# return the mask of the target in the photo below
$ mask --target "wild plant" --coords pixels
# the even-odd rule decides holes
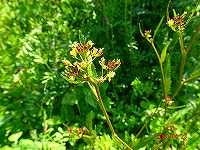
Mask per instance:
[[[126,149],[131,149],[128,144],[125,143],[117,134],[114,129],[109,116],[104,105],[103,99],[102,99],[100,91],[100,85],[104,82],[108,80],[110,83],[111,79],[115,76],[116,69],[120,66],[121,63],[119,59],[109,60],[107,62],[103,56],[103,48],[99,48],[99,49],[94,47],[94,43],[92,41],[88,41],[88,42],[81,43],[75,42],[71,45],[72,51],[71,49],[70,54],[75,61],[73,62],[68,61],[70,60],[64,60],[63,62],[65,66],[65,71],[64,75],[65,79],[69,81],[70,83],[79,84],[84,83],[88,84],[88,85],[95,96],[101,110],[111,131],[112,135],[113,138],[118,142],[126,147]],[[97,67],[94,63],[95,59],[101,57],[101,58]],[[96,69],[96,68],[100,66],[101,70],[99,74]]]
[[[189,53],[192,49],[192,45],[199,33],[200,25],[195,29],[194,33],[191,37],[190,42],[186,42],[186,29],[193,17],[196,11],[196,9],[189,14],[186,11],[182,14],[177,14],[175,10],[173,10],[173,16],[169,16],[169,12],[167,8],[167,24],[169,28],[173,31],[178,40],[179,48],[179,58],[177,58],[178,62],[178,67],[173,67],[176,65],[171,63],[172,55],[172,48],[173,48],[172,44],[173,38],[167,37],[168,40],[164,39],[164,45],[160,46],[156,41],[156,37],[164,20],[163,16],[161,20],[153,33],[152,34],[152,30],[146,30],[143,32],[139,23],[140,32],[143,38],[145,38],[154,51],[158,61],[160,68],[162,91],[162,95],[161,100],[158,106],[151,116],[149,122],[153,117],[153,116],[159,112],[159,108],[164,108],[164,121],[162,131],[166,130],[169,126],[175,128],[177,126],[175,122],[172,118],[173,110],[175,110],[186,106],[176,106],[176,101],[179,94],[182,89],[186,86],[193,81],[198,80],[200,76],[200,72],[199,68],[193,69],[192,73],[188,74],[185,69],[187,62],[189,58]],[[187,139],[188,133],[184,133],[184,139],[182,140],[182,144],[181,148],[185,147],[187,143]],[[138,133],[137,136],[138,137],[144,129],[148,122],[148,120]],[[160,134],[159,137],[161,141],[167,137],[166,135],[163,139],[163,134]],[[165,146],[170,144],[162,144],[163,148],[167,148]],[[162,51],[157,47],[163,47]],[[172,68],[175,69],[172,75]],[[176,135],[177,139],[177,133],[172,135]],[[156,144],[159,145],[161,144]]]

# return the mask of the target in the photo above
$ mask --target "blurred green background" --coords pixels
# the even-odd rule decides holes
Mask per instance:
[[[11,1],[5,0],[1,0],[0,3],[0,143],[1,149],[68,149],[120,149],[112,139],[108,136],[109,130],[92,94],[87,86],[81,85],[78,86],[70,84],[62,78],[61,74],[64,68],[61,60],[69,58],[69,46],[72,42],[77,41],[92,40],[96,47],[104,48],[104,54],[107,59],[119,58],[122,63],[115,78],[109,83],[103,84],[101,88],[102,95],[114,126],[121,137],[135,149],[151,149],[154,145],[156,138],[152,136],[163,122],[162,115],[158,115],[149,123],[137,138],[136,135],[145,122],[149,117],[149,113],[154,110],[162,99],[162,90],[160,80],[160,74],[158,62],[152,49],[140,34],[138,26],[140,21],[144,29],[150,29],[154,30],[162,17],[166,15],[168,1],[164,0],[159,1],[153,0],[15,0]],[[185,106],[180,109],[172,110],[171,118],[177,125],[179,132],[188,134],[188,140],[187,149],[191,150],[200,149],[200,79],[189,84],[179,94],[175,102],[177,106]],[[194,18],[186,28],[185,39],[186,43],[190,43],[193,33],[197,33],[191,45],[192,50],[189,55],[185,70],[185,76],[192,72],[200,69],[200,57],[199,53],[200,45],[200,16],[198,0],[174,0],[170,5],[169,10],[171,15],[174,8],[180,15],[186,10],[189,14],[196,8],[198,9],[194,16]],[[178,65],[179,57],[179,48],[176,35],[167,27],[166,18],[156,38],[157,46],[162,49],[163,41],[171,36],[173,40],[173,44],[169,50],[171,54],[172,68],[172,80],[176,81],[176,69]],[[90,131],[93,138],[84,140],[77,135],[69,136],[67,131],[69,127],[73,129],[85,127]],[[181,147],[179,140],[173,140],[168,146],[174,148]]]

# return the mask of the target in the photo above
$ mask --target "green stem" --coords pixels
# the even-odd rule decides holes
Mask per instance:
[[[198,74],[196,75],[195,75],[189,78],[184,80],[183,82],[186,83],[197,79],[200,78],[200,75]]]
[[[132,148],[121,139],[119,137],[116,133],[109,118],[109,115],[108,115],[104,105],[103,101],[101,97],[99,88],[97,84],[91,81],[88,82],[90,83],[88,83],[92,91],[93,91],[95,96],[96,96],[98,104],[99,104],[100,108],[104,115],[106,119],[108,125],[111,131],[113,137],[116,141],[125,146],[128,150],[132,150]]]
[[[168,93],[166,85],[166,81],[163,67],[163,61],[162,63],[161,58],[158,52],[158,51],[155,46],[153,41],[150,42],[156,54],[159,61],[159,62],[161,73],[162,82],[163,96],[166,101],[168,94]],[[167,103],[165,103],[164,107],[165,111],[164,116],[164,122],[166,120],[167,112]]]
[[[165,99],[167,96],[167,91],[166,87],[165,78],[164,72],[163,65],[161,61],[160,54],[159,56],[158,51],[155,46],[153,42],[154,41],[149,41],[151,44],[155,52],[159,62],[160,66],[161,73],[163,86],[163,95]]]
[[[184,49],[184,44],[183,35],[180,31],[179,36],[179,41],[181,52],[181,59],[179,71],[179,81],[178,86],[175,91],[173,95],[173,98],[177,96],[181,89],[184,83],[183,79],[184,71],[185,66],[187,57],[187,52],[185,48]]]
[[[172,97],[173,97],[173,98],[177,96],[177,95],[184,85],[184,84],[197,79],[200,77],[200,75],[195,75],[191,77],[182,81],[181,80],[181,84],[179,84],[178,88],[177,88]]]
[[[172,97],[172,99],[177,96],[183,85],[183,83],[181,82],[175,91]]]
[[[179,78],[179,82],[180,84],[183,78],[184,68],[184,65],[185,67],[187,53],[185,47],[184,49],[184,45],[183,34],[181,33],[179,33],[179,40],[181,52],[181,58],[180,71]]]
[[[142,132],[146,126],[147,124],[147,122],[146,122],[139,131],[136,135],[136,138],[139,137],[139,136]]]

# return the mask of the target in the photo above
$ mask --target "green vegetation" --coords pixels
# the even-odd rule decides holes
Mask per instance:
[[[1,0],[0,5],[0,109],[0,150],[63,150],[67,149],[90,150],[118,150],[122,149],[145,150],[181,149],[192,150],[198,150],[200,146],[200,59],[199,51],[200,47],[200,4],[198,0],[155,1],[149,0],[45,0],[19,0],[13,1]]]

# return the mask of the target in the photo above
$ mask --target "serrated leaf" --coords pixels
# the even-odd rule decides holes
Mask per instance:
[[[10,142],[14,142],[18,141],[18,139],[22,136],[23,132],[21,131],[16,133],[15,133],[9,136],[8,139]]]
[[[165,61],[168,47],[169,46],[171,42],[167,42],[165,45],[165,46],[162,51],[161,56],[161,63],[163,63]]]

